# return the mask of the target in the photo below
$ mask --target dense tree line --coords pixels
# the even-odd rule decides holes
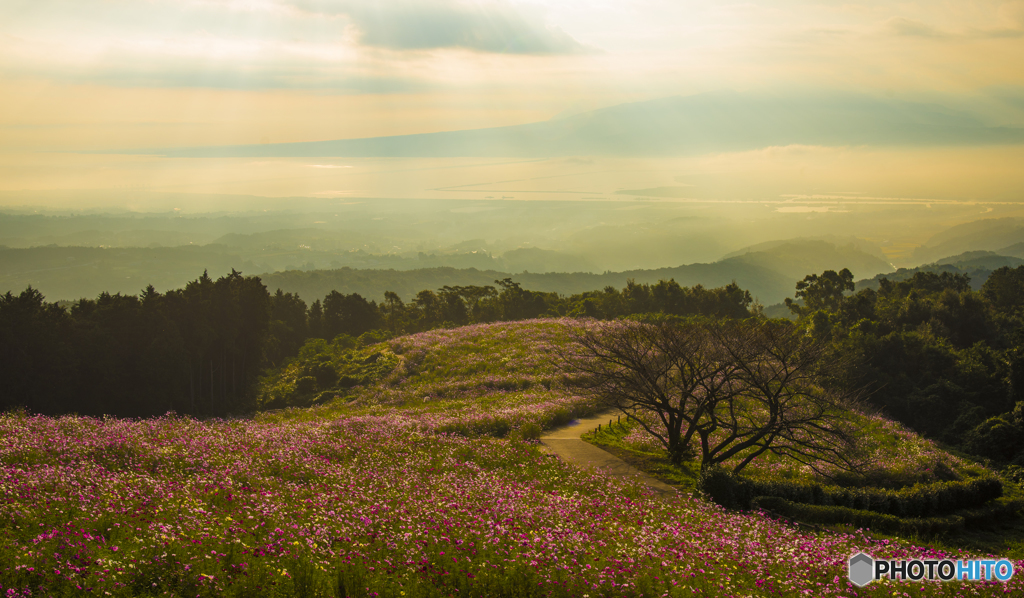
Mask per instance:
[[[245,408],[248,391],[264,363],[264,351],[268,335],[270,297],[259,279],[234,272],[215,281],[205,274],[182,289],[160,294],[150,286],[139,297],[104,293],[94,300],[82,299],[67,309],[48,302],[32,287],[16,296],[9,292],[0,297],[0,367],[3,371],[0,404],[4,408],[24,407],[42,413],[114,414],[128,416],[144,416],[174,411],[193,414],[224,414]]]
[[[835,377],[866,390],[870,402],[889,416],[930,437],[1001,464],[1024,465],[1024,267],[996,269],[979,290],[973,290],[967,274],[916,272],[912,277],[896,282],[881,278],[878,290],[866,289],[853,293],[853,277],[848,270],[809,276],[797,285],[796,301],[787,301],[795,315],[816,336],[830,339],[837,354],[854,357],[853,364]]]
[[[151,416],[171,411],[200,416],[221,416],[253,409],[255,384],[264,368],[279,366],[296,354],[309,339],[333,339],[340,335],[378,339],[386,336],[473,323],[568,315],[607,318],[654,311],[674,315],[749,316],[750,295],[734,284],[717,289],[685,288],[670,280],[653,285],[629,283],[621,291],[611,288],[567,297],[527,290],[509,278],[495,281],[495,286],[457,286],[419,292],[408,304],[390,291],[380,305],[357,294],[332,293],[308,306],[295,293],[270,293],[260,279],[233,272],[214,281],[206,273],[181,289],[158,293],[151,286],[138,296],[103,293],[96,299],[83,299],[67,307],[47,302],[41,293],[30,287],[18,295],[7,292],[0,300],[0,409],[24,408],[44,414],[75,413],[86,415]]]

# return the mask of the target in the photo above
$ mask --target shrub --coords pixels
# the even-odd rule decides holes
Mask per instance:
[[[894,533],[924,536],[933,536],[964,529],[964,518],[958,515],[923,518],[900,518],[893,515],[839,506],[826,506],[795,503],[779,497],[763,496],[753,499],[752,506],[757,509],[762,509],[807,523],[832,524],[848,524],[860,528],[866,528],[885,533]]]
[[[391,335],[386,330],[371,330],[364,333],[358,337],[358,344],[363,347],[382,342],[389,339]]]
[[[899,517],[927,517],[980,506],[1002,495],[1002,483],[995,477],[983,477],[969,480],[918,485],[898,490],[875,488],[847,488],[781,480],[761,480],[742,477],[720,469],[710,469],[701,474],[698,487],[717,503],[730,508],[748,509],[756,497],[775,497],[795,503],[824,506],[833,506],[893,515]]]
[[[750,493],[751,487],[744,479],[718,467],[713,467],[702,470],[697,483],[697,488],[718,504],[728,508],[748,508],[754,496]]]
[[[316,390],[316,379],[311,376],[305,376],[298,379],[295,386],[296,392],[300,394],[310,394]]]
[[[523,425],[519,430],[521,437],[525,440],[535,440],[540,438],[541,434],[541,427],[535,423],[530,422]]]

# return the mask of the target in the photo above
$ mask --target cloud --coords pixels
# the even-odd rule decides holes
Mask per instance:
[[[559,28],[547,25],[539,12],[502,1],[481,3],[458,0],[433,1],[415,0],[403,2],[368,2],[364,0],[291,0],[291,4],[298,9],[309,13],[347,16],[357,33],[361,45],[398,50],[424,50],[448,48],[459,48],[492,53],[525,54],[580,54],[594,51],[577,41]]]
[[[924,38],[935,40],[1002,39],[1012,39],[1024,37],[1024,2],[1011,2],[1003,5],[999,12],[1004,22],[1009,23],[1009,27],[1004,26],[996,27],[970,27],[957,31],[949,31],[937,28],[923,22],[902,17],[892,17],[883,23],[883,31],[891,35]]]
[[[901,36],[923,37],[937,39],[941,39],[951,37],[948,33],[943,32],[925,23],[918,21],[901,17],[893,17],[886,21],[884,28],[888,33]]]

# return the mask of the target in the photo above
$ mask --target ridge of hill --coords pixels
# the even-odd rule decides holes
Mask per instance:
[[[785,297],[794,284],[788,277],[757,265],[736,261],[726,263],[694,264],[670,268],[602,273],[529,273],[511,274],[494,270],[460,269],[445,267],[405,271],[389,270],[356,270],[348,268],[322,271],[296,271],[278,272],[262,275],[264,283],[270,288],[280,288],[286,292],[296,293],[308,301],[323,297],[332,290],[344,293],[358,293],[365,297],[375,299],[382,297],[385,290],[391,290],[405,300],[411,300],[420,290],[435,289],[445,286],[478,286],[493,285],[495,280],[510,278],[530,291],[555,292],[568,295],[601,289],[608,286],[622,288],[630,278],[638,283],[654,284],[661,280],[673,279],[683,286],[703,285],[708,288],[725,286],[734,281],[742,288],[763,301],[765,297]]]
[[[970,279],[970,285],[973,290],[979,290],[994,270],[1003,267],[1009,267],[1013,268],[1024,265],[1024,259],[1010,256],[1002,255],[989,251],[969,251],[961,254],[940,259],[932,263],[913,268],[900,268],[893,272],[885,274],[879,274],[871,278],[861,279],[856,282],[856,291],[865,288],[879,289],[879,279],[886,278],[896,282],[910,279],[917,272],[949,272],[955,274],[966,274]]]
[[[1019,143],[1024,141],[1024,129],[986,126],[976,117],[938,105],[877,98],[859,94],[774,97],[734,92],[712,92],[683,97],[674,97],[617,105],[569,117],[503,127],[381,137],[270,144],[137,150],[116,152],[183,157],[541,157],[580,155],[673,155],[742,150],[785,145],[942,145]]]
[[[914,259],[923,264],[933,263],[948,256],[955,256],[973,251],[987,251],[1024,258],[1022,251],[1024,247],[1024,218],[1006,217],[978,220],[954,226],[935,234],[912,254]]]
[[[868,240],[852,236],[821,235],[810,237],[799,237],[787,239],[779,239],[760,243],[741,248],[723,255],[720,260],[732,258],[755,252],[769,251],[783,245],[814,241],[826,242],[837,247],[851,247],[861,252],[885,261],[886,257],[878,245]]]
[[[884,261],[851,244],[839,246],[823,240],[797,240],[778,243],[713,262],[661,268],[598,273],[584,271],[587,261],[570,254],[535,248],[514,249],[494,258],[485,249],[411,258],[394,255],[374,255],[362,251],[296,250],[292,244],[278,248],[264,243],[261,236],[229,235],[219,238],[225,244],[156,248],[37,247],[0,250],[0,292],[20,292],[30,284],[52,300],[75,300],[104,292],[135,295],[151,283],[159,292],[180,287],[207,269],[213,277],[235,270],[248,274],[259,273],[269,289],[297,293],[309,304],[335,290],[344,294],[357,293],[371,300],[382,300],[386,291],[392,291],[408,302],[420,291],[448,286],[484,286],[509,277],[529,290],[569,295],[611,287],[622,288],[630,278],[640,284],[672,279],[684,286],[722,287],[734,281],[764,304],[776,303],[791,295],[796,282],[809,274],[849,267],[859,278],[893,270]],[[284,271],[267,272],[267,262],[302,265],[307,260],[301,270],[290,264]],[[332,260],[340,267],[319,270],[313,266],[314,256],[317,263]],[[559,266],[577,271],[542,271]]]
[[[815,274],[828,270],[840,270],[847,267],[857,277],[866,277],[895,271],[893,267],[882,258],[868,253],[852,243],[840,245],[823,240],[794,240],[769,245],[760,250],[752,250],[742,253],[736,252],[718,263],[742,262],[778,272],[795,282],[810,274]]]

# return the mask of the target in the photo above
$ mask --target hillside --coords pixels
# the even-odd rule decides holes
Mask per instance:
[[[965,558],[969,555],[858,533],[808,532],[761,515],[729,511],[685,494],[660,500],[635,485],[574,469],[521,438],[591,408],[561,391],[548,358],[561,342],[559,321],[537,321],[434,331],[397,339],[371,350],[396,356],[392,372],[323,407],[249,419],[200,421],[172,416],[136,421],[111,418],[0,416],[0,430],[8,440],[0,448],[8,498],[0,506],[0,561],[16,565],[0,570],[0,588],[43,588],[51,594],[74,594],[80,586],[116,596],[171,593],[204,596],[239,595],[499,595],[534,596],[633,595],[637,596],[758,595],[766,589],[781,595],[851,595],[842,580],[848,555],[864,550],[877,558]],[[892,586],[881,582],[856,592],[863,596],[891,596]],[[909,433],[893,449],[919,452],[927,447]],[[923,584],[914,593],[945,596],[948,584]],[[1016,578],[993,590],[1020,592]]]

